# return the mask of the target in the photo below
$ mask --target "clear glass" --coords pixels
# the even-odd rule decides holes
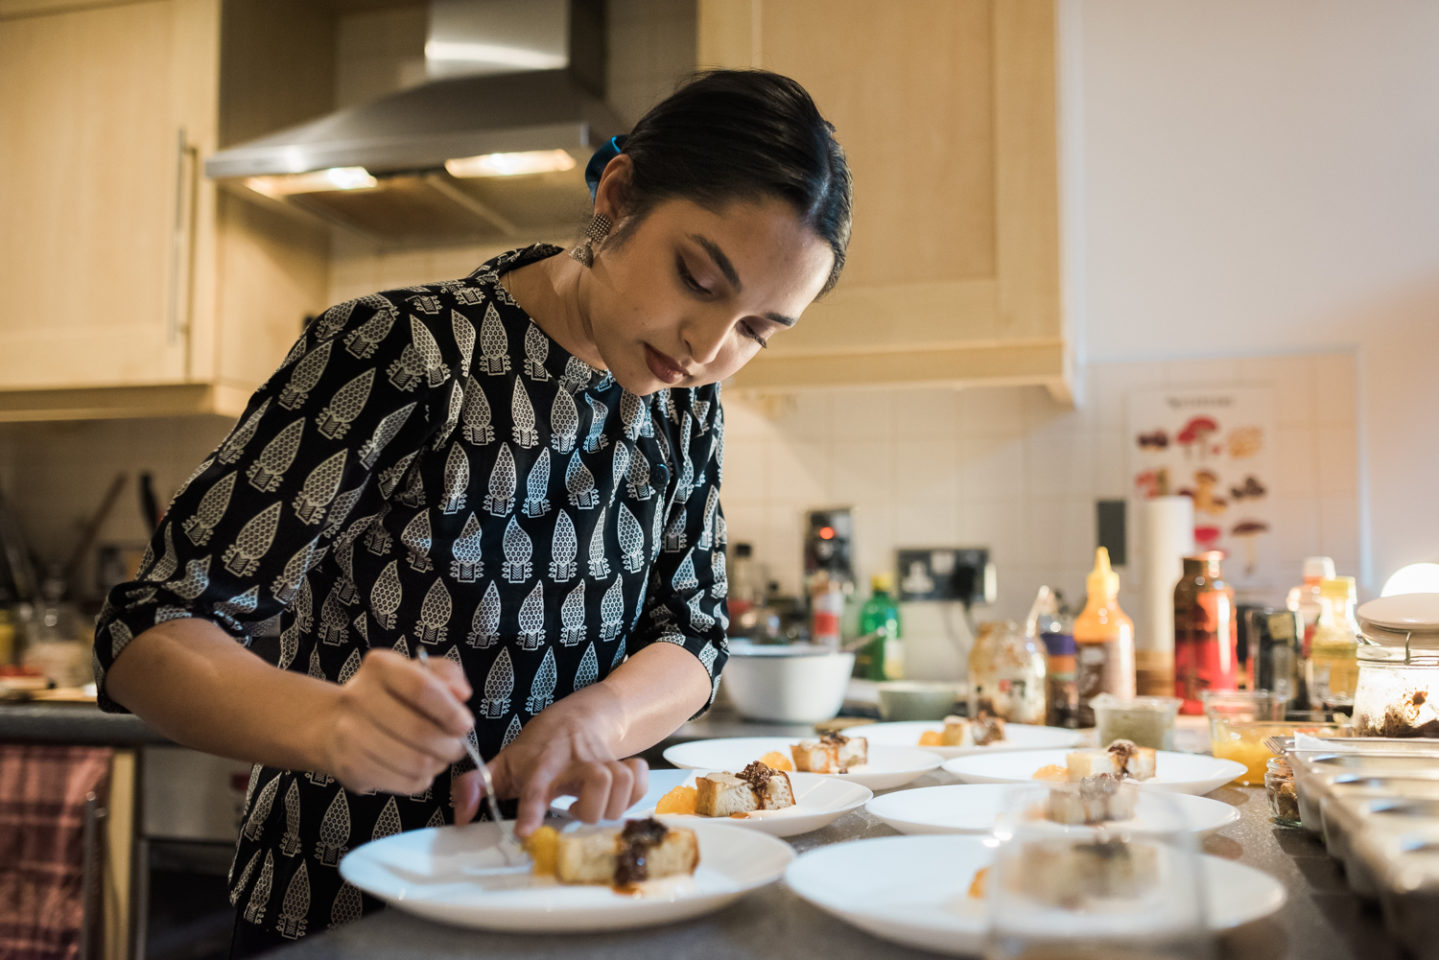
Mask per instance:
[[[989,925],[983,957],[991,960],[1212,960],[1215,944],[1208,925],[1207,891],[1194,833],[1185,829],[1176,801],[1161,792],[1121,783],[1120,789],[1144,800],[1143,815],[1096,826],[1064,826],[1043,817],[1051,791],[1075,790],[1075,785],[1059,784],[1048,787],[1018,787],[1009,793],[995,830],[996,856],[984,883]]]
[[[1182,700],[1177,697],[1144,696],[1124,699],[1108,694],[1100,694],[1092,699],[1091,706],[1095,714],[1098,744],[1103,748],[1116,739],[1127,739],[1140,746],[1173,751],[1176,719]]]
[[[1354,733],[1359,736],[1398,737],[1439,737],[1439,665],[1361,660],[1353,707]]]
[[[1271,757],[1266,766],[1264,777],[1266,796],[1272,819],[1277,824],[1290,827],[1299,827],[1302,823],[1297,792],[1295,787],[1293,772],[1287,760],[1282,757]]]
[[[1274,722],[1283,720],[1288,701],[1286,697],[1270,691],[1205,691],[1202,700],[1210,728],[1211,752],[1217,758],[1233,760],[1245,765],[1246,771],[1232,782],[1248,785],[1263,784],[1266,761],[1274,754],[1262,743],[1262,738],[1244,732],[1247,725],[1263,722]]]
[[[982,624],[969,657],[969,715],[973,717],[984,711],[1013,723],[1043,725],[1046,713],[1046,658],[1043,648],[1035,638],[1025,636],[1018,625],[1011,621],[993,621]]]

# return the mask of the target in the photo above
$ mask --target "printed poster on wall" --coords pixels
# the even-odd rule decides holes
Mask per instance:
[[[1274,521],[1270,491],[1273,484],[1274,404],[1272,387],[1181,387],[1135,391],[1130,395],[1128,447],[1132,497],[1137,499],[1176,494],[1191,497],[1195,508],[1195,542],[1199,549],[1225,551],[1224,578],[1238,587],[1262,587],[1275,578],[1272,557]]]

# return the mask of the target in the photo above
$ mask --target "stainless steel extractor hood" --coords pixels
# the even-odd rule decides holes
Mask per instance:
[[[427,78],[425,83],[212,154],[204,165],[210,178],[260,193],[369,236],[397,241],[483,241],[576,224],[583,218],[589,201],[582,174],[588,157],[599,144],[624,128],[605,100],[605,10],[603,0],[431,0],[425,57]]]

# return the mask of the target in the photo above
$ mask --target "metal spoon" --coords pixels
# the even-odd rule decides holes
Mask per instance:
[[[508,862],[513,862],[512,854],[525,855],[514,835],[514,823],[502,820],[495,794],[494,781],[486,763],[480,754],[474,739],[469,734],[462,738],[467,754],[478,770],[483,782],[488,809],[492,818],[496,823],[501,833],[501,848]],[[423,646],[418,653],[418,659],[421,664],[427,666],[430,658]]]

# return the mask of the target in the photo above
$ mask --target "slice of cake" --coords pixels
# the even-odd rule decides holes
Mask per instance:
[[[1124,789],[1117,778],[1109,774],[1099,774],[1081,779],[1076,787],[1070,786],[1050,790],[1043,813],[1046,819],[1068,825],[1083,825],[1130,819],[1133,815],[1135,803],[1133,788]]]
[[[557,838],[555,874],[561,882],[572,884],[609,884],[624,889],[648,879],[692,874],[699,863],[698,841],[694,831],[682,828],[668,827],[654,818],[627,821],[623,828],[591,827],[560,833]]]
[[[1123,775],[1136,780],[1150,779],[1155,776],[1157,763],[1155,749],[1147,747],[1140,747],[1127,739],[1116,739],[1109,744],[1105,751],[1113,756]]]
[[[792,746],[791,751],[795,764],[796,770],[815,773],[840,774],[847,773],[850,769],[867,763],[867,740],[862,737],[849,737],[836,733],[829,733],[817,740],[806,740]]]
[[[951,715],[944,718],[941,746],[966,747],[974,745],[974,738],[970,723],[966,718]]]
[[[1121,776],[1123,769],[1115,755],[1105,750],[1089,749],[1069,752],[1066,757],[1066,765],[1069,781],[1078,782],[1087,777],[1105,774],[1115,777]]]
[[[971,724],[973,743],[977,746],[984,746],[1005,740],[1005,720],[986,711],[980,710]]]
[[[774,810],[793,806],[795,801],[791,782],[786,774],[756,761],[751,763],[738,774],[722,772],[705,775],[696,781],[696,813],[703,816],[724,817],[760,810]]]

